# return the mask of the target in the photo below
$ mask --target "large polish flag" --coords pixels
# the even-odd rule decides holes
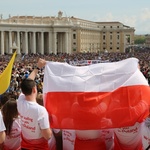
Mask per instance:
[[[135,124],[135,122],[142,122],[144,118],[148,117],[149,112],[150,98],[150,88],[147,81],[139,69],[138,63],[138,59],[134,58],[130,58],[117,62],[107,63],[103,63],[95,64],[87,66],[72,66],[66,63],[54,62],[47,62],[44,72],[43,92],[44,96],[44,104],[49,113],[51,121],[51,128],[68,129],[98,129],[113,128],[120,127],[131,126]]]

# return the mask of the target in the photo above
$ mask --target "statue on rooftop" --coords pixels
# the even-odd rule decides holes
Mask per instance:
[[[61,12],[60,10],[58,13],[58,18],[61,19],[63,14],[62,10]]]

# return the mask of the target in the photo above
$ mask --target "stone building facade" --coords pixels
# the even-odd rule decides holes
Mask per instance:
[[[28,53],[40,53],[42,54],[55,53],[55,54],[59,52],[66,53],[89,52],[99,52],[103,51],[116,52],[124,52],[126,47],[131,44],[134,40],[134,28],[126,26],[119,22],[94,22],[73,17],[63,17],[63,14],[60,10],[57,17],[50,16],[46,17],[24,16],[11,16],[7,19],[3,19],[1,14],[0,21],[0,54],[5,54],[5,53],[9,54],[13,53],[14,49],[17,49],[17,54],[23,53],[27,54]]]

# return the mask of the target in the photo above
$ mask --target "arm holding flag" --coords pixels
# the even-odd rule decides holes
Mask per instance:
[[[34,67],[34,69],[28,77],[29,78],[33,80],[34,80],[37,74],[39,69],[43,68],[46,64],[46,61],[45,60],[40,58],[38,61],[37,66]]]
[[[37,63],[37,67],[36,65],[31,73],[28,77],[30,79],[34,80],[37,74],[39,69],[43,68],[46,64],[46,61],[45,60],[40,58]],[[51,130],[49,128],[47,129],[41,130],[42,134],[43,135],[45,139],[49,139],[51,134]]]
[[[49,116],[47,111],[45,107],[42,106],[37,103],[37,93],[38,93],[36,84],[34,80],[38,72],[38,70],[45,66],[46,62],[45,60],[41,59],[39,59],[37,65],[33,70],[28,77],[23,80],[22,81],[20,85],[22,93],[20,95],[17,102],[17,108],[19,113],[21,117],[21,122],[24,122],[21,124],[22,132],[22,137],[21,148],[28,149],[48,149],[48,141],[52,136],[52,132],[50,127]],[[26,118],[30,118],[30,121],[27,121]],[[28,104],[30,103],[31,105]],[[28,128],[31,127],[33,128]],[[33,131],[34,128],[34,133]]]

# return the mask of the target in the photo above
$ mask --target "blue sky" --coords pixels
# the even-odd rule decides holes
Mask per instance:
[[[63,16],[74,16],[82,19],[94,21],[118,21],[126,25],[128,25],[135,28],[135,34],[150,34],[150,0],[73,0],[75,1],[69,0],[0,0],[0,14],[3,14],[3,18],[8,18],[9,14],[12,16],[21,15],[26,16],[24,15],[37,16],[57,16],[59,10],[63,11]]]

